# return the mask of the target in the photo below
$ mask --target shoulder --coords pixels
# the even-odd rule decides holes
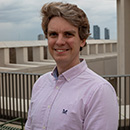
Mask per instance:
[[[45,79],[49,79],[51,76],[51,72],[47,72],[49,73],[46,73],[40,76],[36,82],[35,81],[35,86],[37,84],[41,84],[47,80]]]
[[[94,83],[98,85],[101,84],[108,83],[109,84],[107,80],[106,80],[100,75],[96,73],[92,70],[88,68],[84,71],[83,72],[80,76],[79,74],[79,78],[82,80],[85,80],[86,82],[94,84]]]
[[[89,92],[90,91],[92,95],[93,92],[93,94],[99,91],[100,89],[100,92],[104,92],[101,90],[106,90],[107,92],[107,90],[111,91],[115,93],[115,91],[113,87],[108,81],[98,74],[91,70],[92,69],[87,68],[86,71],[83,72],[81,76],[80,74],[80,80],[81,78],[83,82],[84,81],[89,88]]]
[[[90,69],[88,69],[87,72],[86,72],[89,78],[90,83],[92,88],[91,91],[92,89],[91,93],[91,95],[92,93],[91,98],[94,98],[96,101],[97,99],[101,100],[105,98],[105,99],[109,98],[110,100],[113,96],[113,99],[116,99],[116,93],[114,87],[105,79],[101,76],[94,72]]]
[[[49,73],[46,73],[40,76],[34,84],[33,87],[32,92],[32,96],[35,92],[36,93],[42,89],[45,85],[47,82],[51,82],[52,78],[51,72],[47,72]]]

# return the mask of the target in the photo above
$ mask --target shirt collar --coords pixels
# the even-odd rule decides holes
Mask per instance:
[[[56,66],[53,70],[52,74],[55,79],[58,80],[58,71]]]
[[[60,76],[64,76],[64,78],[68,81],[78,76],[79,75],[81,75],[79,74],[85,71],[86,68],[87,70],[87,65],[85,60],[81,60],[81,62],[75,66],[66,71],[60,75],[59,74],[59,78]],[[55,67],[52,73],[52,74],[57,81],[58,79],[58,74],[57,67]]]

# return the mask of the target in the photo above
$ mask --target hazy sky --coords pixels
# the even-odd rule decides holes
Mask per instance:
[[[0,0],[0,41],[10,41],[29,40],[37,40],[37,35],[43,33],[41,27],[41,21],[40,10],[44,3],[53,1],[51,0]],[[116,0],[52,0],[55,1],[60,1],[69,2],[75,4],[76,4],[85,11],[88,17],[90,24],[92,37],[93,35],[93,25],[99,25],[101,32],[101,38],[104,38],[104,28],[106,27],[111,30],[110,31],[110,38],[116,40],[117,36],[117,23],[116,4]]]

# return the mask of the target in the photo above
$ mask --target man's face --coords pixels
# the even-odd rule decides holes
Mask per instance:
[[[51,19],[48,25],[48,32],[47,36],[48,38],[48,45],[50,53],[56,62],[58,67],[59,66],[67,67],[67,69],[68,69],[74,66],[80,62],[79,59],[79,54],[80,46],[83,47],[85,43],[85,40],[81,40],[78,33],[78,28],[72,25],[67,21],[64,19],[60,17],[55,17]]]

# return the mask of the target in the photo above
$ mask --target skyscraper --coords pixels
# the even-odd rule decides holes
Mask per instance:
[[[110,34],[109,29],[105,28],[104,31],[105,40],[106,39],[110,39]]]
[[[94,25],[93,28],[93,38],[96,39],[100,39],[100,27],[98,25]]]
[[[38,40],[45,40],[45,36],[43,34],[39,34],[38,36]]]

